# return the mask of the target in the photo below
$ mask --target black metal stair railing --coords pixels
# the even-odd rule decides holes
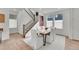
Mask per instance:
[[[33,16],[34,18],[34,14],[30,8],[29,10],[30,12]]]
[[[23,37],[25,38],[26,33],[38,22],[36,21],[34,22],[30,21],[25,25],[23,25]]]
[[[23,36],[25,38],[26,33],[37,23],[37,21],[35,21],[35,14],[29,8],[28,11],[26,9],[24,9],[26,13],[33,19],[26,24],[23,25]],[[29,11],[29,12],[28,12]],[[32,21],[33,20],[33,21]]]
[[[35,20],[35,16],[33,12],[29,9],[25,9],[24,7],[24,11],[33,19],[33,22]]]

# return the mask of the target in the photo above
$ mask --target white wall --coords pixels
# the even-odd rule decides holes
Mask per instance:
[[[0,9],[1,12],[0,13],[5,14],[5,22],[3,26],[2,39],[3,40],[9,39],[9,14],[8,9]]]
[[[18,32],[21,34],[23,34],[23,24],[27,24],[28,22],[32,20],[32,18],[23,10],[21,11],[20,11],[17,17],[18,27]]]
[[[2,39],[2,32],[0,32],[0,39]]]
[[[76,8],[72,10],[73,14],[72,15],[72,23],[71,23],[73,27],[72,28],[72,38],[78,40],[79,40],[79,8]]]
[[[9,28],[9,32],[10,34],[13,33],[18,33],[18,32],[17,28]]]
[[[4,24],[5,23],[0,23],[0,28],[3,28]],[[0,39],[2,39],[2,31],[0,31]]]
[[[63,16],[63,21],[64,19],[63,25],[63,29],[55,29],[55,33],[58,34],[67,35],[71,37],[72,36],[71,33],[71,23],[70,25],[71,21],[71,9],[66,9],[62,10],[50,13],[44,16],[46,17],[50,15],[62,14]]]
[[[70,16],[72,16],[71,12],[72,14],[72,9],[68,9],[64,11],[63,12],[64,20],[63,27],[64,25],[63,29],[64,27],[63,33],[71,38],[72,38],[72,26],[71,25],[72,21],[72,17]]]

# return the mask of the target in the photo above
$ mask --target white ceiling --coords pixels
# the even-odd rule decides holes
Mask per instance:
[[[36,13],[36,11],[40,13],[45,14],[58,11],[65,9],[66,8],[31,8],[31,10],[35,11]]]
[[[39,12],[41,14],[45,14],[58,11],[65,9],[66,8],[31,8],[30,7],[31,11],[35,12]],[[22,8],[9,8],[9,12],[12,13],[16,14],[20,11],[24,9]],[[27,8],[26,7],[26,9],[27,9]]]
[[[9,8],[9,13],[16,14],[18,14],[19,11],[23,9],[21,8]]]

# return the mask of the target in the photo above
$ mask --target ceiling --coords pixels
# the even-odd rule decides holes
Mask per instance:
[[[31,11],[35,12],[39,12],[41,14],[45,14],[58,11],[65,9],[66,8],[31,8],[30,7]],[[10,13],[14,14],[18,14],[19,11],[23,10],[23,8],[8,8],[9,12]],[[26,9],[27,9],[27,8],[26,7]]]
[[[31,10],[35,11],[36,13],[36,11],[40,13],[45,14],[58,11],[65,9],[66,8],[31,8]]]
[[[9,8],[9,13],[16,14],[20,13],[19,12],[20,10],[21,12],[22,8]]]

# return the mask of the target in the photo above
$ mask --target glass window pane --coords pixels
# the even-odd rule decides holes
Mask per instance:
[[[17,20],[15,19],[10,19],[9,22],[9,28],[17,28]]]
[[[12,19],[16,19],[17,15],[10,14],[9,18]]]
[[[55,16],[55,20],[63,20],[63,18],[62,14],[58,14]]]
[[[57,14],[55,17],[55,21],[54,22],[55,28],[59,29],[63,29],[63,18],[62,14]]]
[[[48,16],[48,21],[53,21],[53,16]]]
[[[47,27],[52,27],[53,26],[53,22],[54,18],[53,20],[54,17],[52,16],[48,16],[47,21]]]
[[[54,25],[55,23],[55,28],[62,29],[63,29],[63,20],[59,20],[55,21]]]

